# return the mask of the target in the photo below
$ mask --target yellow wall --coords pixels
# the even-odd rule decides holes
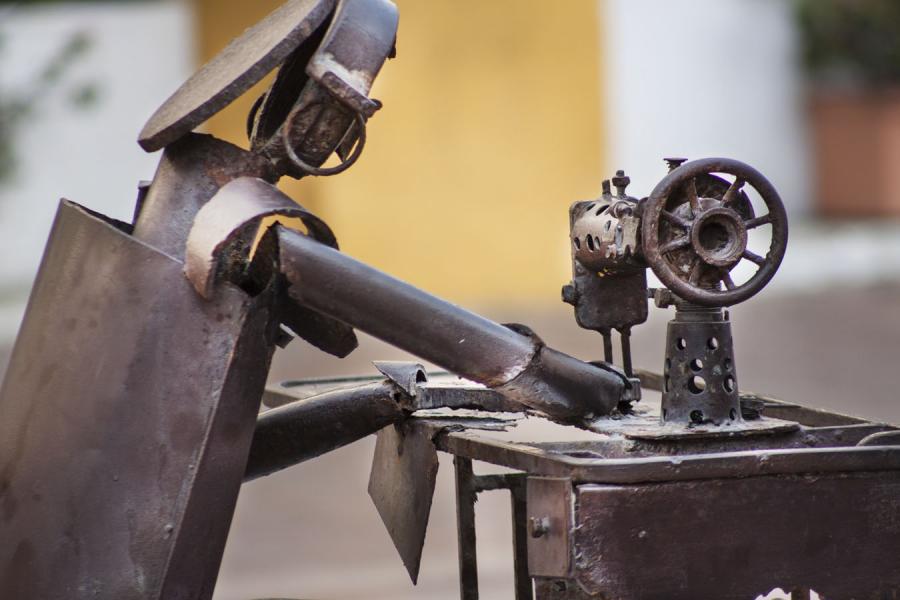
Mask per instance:
[[[596,0],[571,0],[565,3],[549,3],[537,0],[400,0],[398,58],[387,63],[371,94],[385,104],[370,122],[367,148],[359,162],[347,172],[332,178],[308,179],[282,186],[298,201],[324,217],[336,231],[344,251],[430,291],[465,304],[559,303],[559,287],[568,280],[567,207],[574,200],[596,196],[605,167],[599,26]],[[197,0],[201,58],[209,58],[232,37],[279,4],[273,1]],[[212,133],[244,145],[243,125],[250,97],[210,122]]]

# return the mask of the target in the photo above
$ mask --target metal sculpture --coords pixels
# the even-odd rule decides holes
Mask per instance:
[[[890,598],[900,593],[898,494],[900,490],[900,433],[893,427],[792,405],[739,390],[727,306],[750,298],[772,278],[784,254],[788,229],[784,209],[772,185],[752,167],[728,159],[669,160],[671,170],[647,198],[627,196],[628,178],[620,171],[597,199],[570,207],[573,281],[562,290],[580,325],[603,335],[604,361],[587,363],[548,347],[526,326],[497,324],[423,292],[342,254],[328,225],[273,187],[281,176],[332,175],[350,167],[364,149],[367,123],[381,105],[368,94],[383,63],[393,55],[398,13],[389,0],[292,0],[239,38],[181,87],[151,118],[138,139],[144,149],[164,151],[154,181],[140,186],[133,223],[114,221],[68,201],[62,201],[0,396],[0,597],[22,599],[201,600],[211,598],[240,483],[289,467],[377,431],[378,435],[369,491],[413,581],[417,579],[438,467],[437,450],[455,454],[462,598],[478,597],[473,501],[479,492],[508,488],[512,498],[517,598],[749,598],[781,584],[801,599],[813,587],[829,598]],[[296,335],[330,354],[345,356],[356,347],[355,327],[446,369],[446,374],[428,374],[419,364],[378,362],[379,378],[291,382],[263,389],[274,348]],[[191,131],[278,67],[278,74],[248,116],[249,151]],[[675,306],[661,376],[632,368],[629,330],[647,319],[649,298],[660,307]],[[509,442],[492,436],[525,415],[597,433],[596,441],[577,444]],[[760,255],[748,249],[748,230],[769,227],[769,248]],[[514,474],[475,476],[473,459],[510,467]],[[267,225],[271,216],[299,217],[307,232]],[[743,259],[758,266],[757,272],[739,284],[734,269]],[[613,365],[612,330],[622,337],[622,366]],[[641,388],[662,392],[660,406],[641,400]],[[747,186],[757,191],[768,212],[757,216]],[[667,287],[648,290],[648,267]],[[322,165],[335,152],[342,162],[335,168]]]

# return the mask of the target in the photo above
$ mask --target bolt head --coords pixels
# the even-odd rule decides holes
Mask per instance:
[[[566,303],[575,306],[577,303],[580,295],[577,289],[572,283],[562,286],[562,300]]]

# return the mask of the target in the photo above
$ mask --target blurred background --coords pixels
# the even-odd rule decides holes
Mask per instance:
[[[666,172],[662,157],[735,157],[758,168],[779,190],[791,217],[791,239],[782,269],[764,293],[732,311],[742,388],[881,420],[900,420],[893,384],[900,338],[900,4],[894,0],[572,0],[562,3],[521,0],[401,0],[398,57],[386,65],[372,92],[385,106],[371,121],[367,149],[359,163],[340,177],[283,183],[288,194],[332,224],[346,252],[425,289],[500,320],[528,323],[551,344],[584,358],[598,358],[600,338],[577,328],[559,287],[569,280],[568,205],[600,194],[600,181],[622,168],[633,178],[629,194],[645,196]],[[130,219],[138,181],[152,178],[158,156],[143,153],[134,141],[148,115],[205,60],[279,4],[278,0],[121,0],[117,2],[0,2],[0,370],[15,336],[58,200],[63,196],[120,219]],[[365,492],[373,440],[367,440],[243,488],[217,592],[217,600],[261,598],[457,598],[454,515],[450,463],[443,464],[418,588],[412,588]],[[512,586],[508,501],[499,491],[479,501],[479,545],[483,598],[510,598]],[[363,336],[361,348],[345,361],[330,359],[297,341],[276,356],[273,380],[370,371],[372,358],[403,358],[403,354]],[[660,370],[666,313],[659,311],[634,334],[637,365]],[[244,146],[244,121],[261,86],[208,122],[207,131]]]

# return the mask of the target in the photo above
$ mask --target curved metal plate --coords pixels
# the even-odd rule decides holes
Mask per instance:
[[[156,151],[178,139],[224,108],[278,66],[321,25],[334,8],[335,0],[291,0],[234,40],[179,88],[151,117],[140,133],[138,143],[148,152]]]
[[[265,217],[278,216],[301,219],[311,235],[317,241],[336,248],[337,242],[330,228],[320,219],[293,201],[273,186],[260,179],[248,177],[240,177],[223,186],[215,196],[198,211],[187,241],[184,272],[200,295],[208,300],[213,296],[215,280],[225,261],[230,260],[245,261],[249,259],[250,250],[258,228]]]

